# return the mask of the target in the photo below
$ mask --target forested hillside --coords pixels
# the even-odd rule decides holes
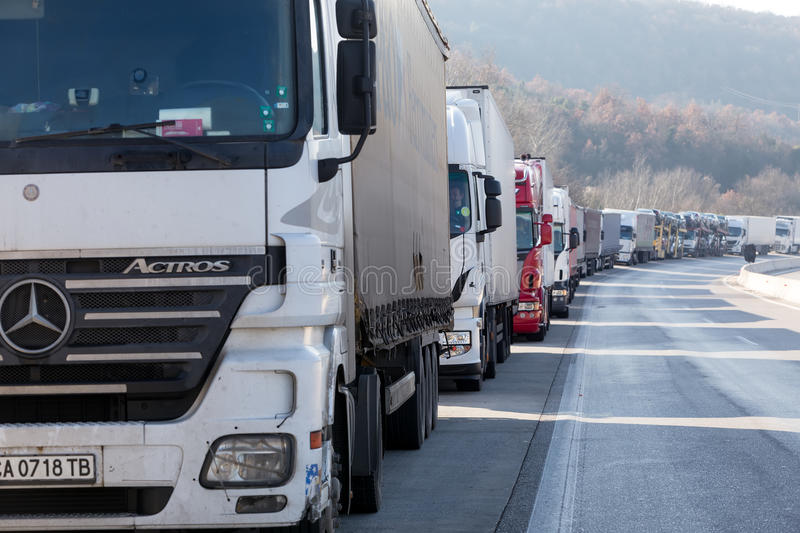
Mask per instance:
[[[537,76],[566,87],[595,90],[599,87],[617,87],[634,97],[642,97],[656,103],[697,101],[701,103],[719,103],[781,111],[798,119],[797,106],[793,109],[756,103],[735,95],[732,90],[782,102],[800,105],[800,20],[674,0],[507,0],[490,4],[481,0],[429,0],[454,48],[479,54],[487,50],[493,51],[499,63],[519,79],[530,80]]]
[[[800,213],[800,150],[785,140],[800,137],[800,125],[783,115],[728,106],[704,106],[692,101],[686,104],[653,104],[642,98],[633,98],[618,89],[601,88],[594,92],[577,89],[567,89],[539,78],[524,82],[502,67],[496,56],[475,56],[456,50],[448,64],[448,81],[452,84],[486,84],[491,86],[514,136],[517,152],[548,157],[558,183],[571,186],[572,196],[587,206],[624,208],[651,207],[674,211],[690,210],[771,215],[782,213]]]

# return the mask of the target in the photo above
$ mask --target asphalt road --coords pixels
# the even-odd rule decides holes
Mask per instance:
[[[545,344],[529,343],[515,346],[514,355],[480,393],[443,393],[440,426],[419,452],[387,452],[384,487],[384,508],[379,514],[345,517],[342,531],[597,532],[634,531],[707,532],[800,531],[800,308],[755,297],[733,285],[743,259],[729,257],[660,262],[603,272],[583,281],[569,320],[555,321]]]
[[[497,378],[485,381],[481,392],[458,392],[451,386],[440,394],[439,425],[419,451],[388,451],[385,456],[382,511],[372,515],[352,515],[344,518],[338,531],[349,532],[493,532],[507,505],[532,441],[566,345],[576,328],[569,324],[554,324],[543,343],[519,342],[512,346],[512,357],[497,369]],[[576,297],[575,302],[578,306],[583,297]]]
[[[559,409],[543,415],[543,420],[554,420],[555,427],[528,531],[573,531],[578,532],[643,531],[743,532],[800,530],[800,401],[800,309],[760,299],[726,284],[724,276],[736,273],[743,262],[737,257],[650,264],[621,275],[595,278],[586,287],[588,295]]]

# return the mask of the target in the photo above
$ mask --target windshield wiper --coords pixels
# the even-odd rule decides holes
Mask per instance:
[[[19,144],[44,140],[65,139],[86,136],[102,135],[112,133],[116,133],[128,131],[133,131],[149,137],[157,139],[161,141],[178,146],[184,149],[226,166],[231,166],[233,162],[223,157],[208,153],[191,145],[182,142],[170,137],[163,137],[146,130],[164,126],[174,126],[176,121],[172,120],[158,122],[130,125],[112,124],[106,127],[94,128],[76,131],[55,133],[43,135],[18,138],[11,143],[10,147],[14,148]]]

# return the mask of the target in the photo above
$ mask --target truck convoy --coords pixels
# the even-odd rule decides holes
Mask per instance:
[[[744,246],[751,244],[755,246],[759,254],[766,255],[774,244],[776,232],[776,219],[771,217],[742,216],[727,217],[729,234],[726,244],[729,252],[737,254],[741,254]]]
[[[553,236],[552,179],[547,171],[546,161],[542,158],[532,158],[527,155],[515,162],[516,174],[515,192],[516,198],[517,257],[520,276],[519,301],[518,312],[514,317],[513,326],[515,335],[526,335],[533,340],[540,341],[544,339],[549,327],[555,263],[552,241]]]
[[[440,362],[440,377],[455,380],[459,390],[481,390],[483,378],[495,378],[497,364],[505,361],[510,355],[514,312],[519,298],[517,251],[514,150],[512,137],[487,86],[453,87],[447,89],[448,154],[450,193],[450,254],[452,293],[455,314],[453,328],[441,335],[446,351]]]
[[[449,51],[425,0],[382,1],[375,12],[369,0],[281,0],[222,4],[195,0],[81,3],[8,0],[0,3],[0,45],[8,51],[0,93],[0,168],[4,223],[0,229],[1,452],[15,479],[4,473],[2,530],[293,527],[303,531],[333,531],[339,512],[380,508],[383,445],[418,448],[436,423],[439,332],[453,320],[446,207],[448,190],[444,61]],[[476,236],[500,222],[498,194],[513,191],[512,151],[501,145],[503,161],[495,172],[505,191],[486,175],[465,177],[480,186],[470,209],[480,210],[480,219],[463,212]],[[498,300],[486,293],[482,331],[496,341],[516,299],[516,284]],[[513,196],[501,208],[513,240]],[[484,245],[487,263],[496,250]]]

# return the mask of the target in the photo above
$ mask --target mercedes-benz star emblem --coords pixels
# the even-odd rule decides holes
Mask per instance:
[[[27,279],[15,283],[4,292],[0,298],[0,335],[11,348],[23,354],[34,355],[42,354],[56,348],[64,339],[68,333],[71,315],[69,303],[63,292],[52,283],[39,279]]]
[[[24,187],[23,191],[23,195],[26,200],[31,201],[35,201],[39,196],[40,192],[38,186],[34,184],[29,184]]]

